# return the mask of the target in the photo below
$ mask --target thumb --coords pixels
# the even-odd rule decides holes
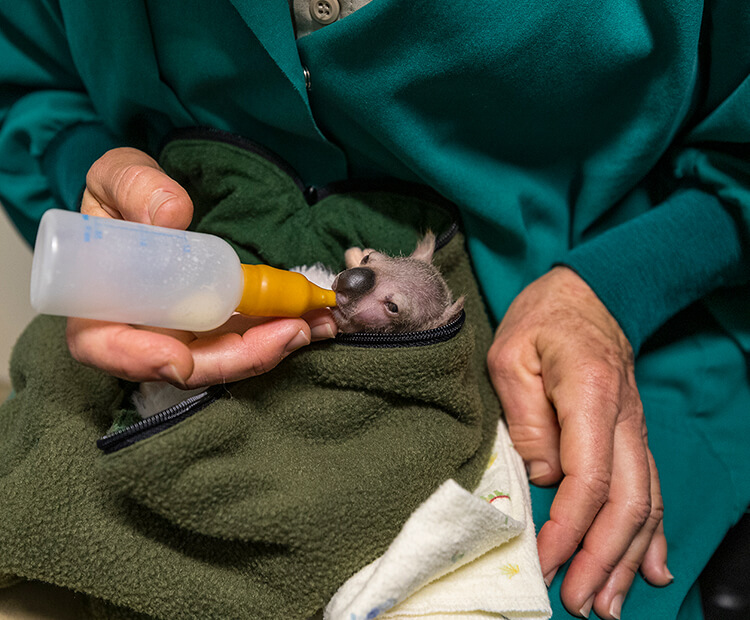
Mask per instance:
[[[488,366],[492,382],[500,399],[510,436],[515,448],[526,463],[530,481],[541,486],[551,485],[559,481],[563,474],[560,462],[560,428],[555,410],[546,395],[541,370],[541,363],[535,348],[530,345],[524,347],[501,341],[495,341],[488,354]]]
[[[185,189],[163,171],[155,160],[145,153],[131,148],[119,148],[108,151],[92,165],[87,175],[81,211],[85,213],[174,228],[186,229],[192,219],[193,205]]]

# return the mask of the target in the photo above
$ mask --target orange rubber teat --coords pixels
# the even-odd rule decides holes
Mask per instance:
[[[311,282],[301,274],[271,267],[266,265],[243,265],[244,286],[240,303],[237,308],[238,312],[252,316],[277,317],[299,317],[312,310],[336,305],[336,297],[334,291],[321,288]]]

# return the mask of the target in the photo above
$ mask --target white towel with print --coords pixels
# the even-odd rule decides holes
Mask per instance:
[[[452,480],[447,481],[413,513],[385,554],[350,578],[336,593],[324,612],[325,620],[392,620],[439,617],[448,620],[514,619],[541,620],[551,617],[549,601],[538,560],[534,527],[532,519],[528,484],[522,460],[512,446],[505,424],[501,420],[489,465],[476,490],[471,494]]]

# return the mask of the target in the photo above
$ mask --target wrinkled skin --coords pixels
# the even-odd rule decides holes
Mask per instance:
[[[420,331],[442,326],[457,318],[463,308],[463,297],[453,302],[451,292],[438,270],[431,262],[436,238],[428,232],[412,254],[406,257],[391,257],[370,249],[351,248],[345,254],[347,269],[336,276],[332,287],[336,294],[337,306],[332,311],[340,332],[355,332],[362,331],[392,333]]]
[[[588,617],[592,609],[602,620],[619,620],[624,600],[638,571],[651,585],[664,586],[673,581],[667,565],[667,545],[662,518],[664,509],[656,464],[650,450],[644,413],[635,378],[633,351],[621,327],[587,283],[575,271],[559,265],[526,287],[513,301],[501,322],[488,356],[488,370],[503,407],[513,445],[526,463],[531,483],[543,486],[559,483],[547,522],[539,529],[537,541],[542,572],[547,583],[554,579],[560,567],[572,557],[561,585],[560,594],[564,606],[575,616]]]

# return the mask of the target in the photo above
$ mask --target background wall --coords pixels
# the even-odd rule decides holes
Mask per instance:
[[[29,247],[12,226],[4,210],[0,206],[0,400],[3,400],[8,386],[9,376],[8,372],[10,351],[20,333],[34,315],[29,300],[29,287],[32,253]]]

